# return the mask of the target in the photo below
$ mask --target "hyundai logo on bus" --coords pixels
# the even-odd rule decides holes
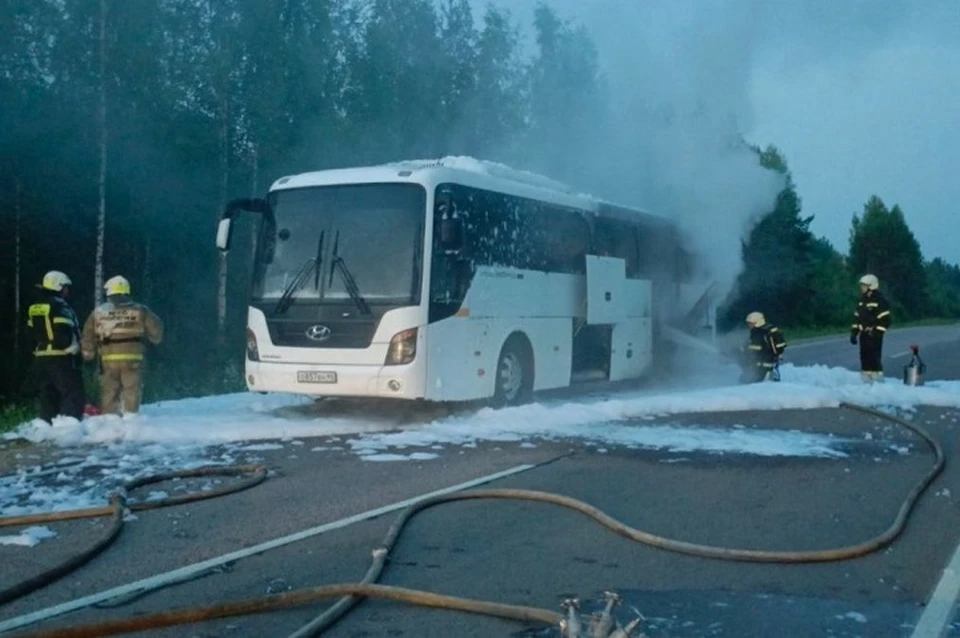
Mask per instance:
[[[324,325],[318,325],[311,325],[305,332],[306,338],[316,341],[325,341],[330,337],[331,333],[330,328]]]

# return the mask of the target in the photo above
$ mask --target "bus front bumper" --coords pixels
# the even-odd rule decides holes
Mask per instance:
[[[407,365],[388,366],[378,365],[335,365],[263,362],[248,361],[245,366],[246,383],[249,390],[259,392],[280,392],[322,397],[357,397],[362,396],[405,399],[419,399],[424,397],[424,373],[416,361]]]

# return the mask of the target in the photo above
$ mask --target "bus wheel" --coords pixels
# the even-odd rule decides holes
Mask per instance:
[[[509,338],[501,351],[497,366],[493,403],[495,407],[502,407],[527,403],[532,397],[533,378],[532,352],[528,342],[522,336],[514,335]]]

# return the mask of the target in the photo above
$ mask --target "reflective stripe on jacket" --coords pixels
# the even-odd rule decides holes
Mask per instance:
[[[755,364],[760,367],[774,368],[780,357],[786,349],[787,344],[782,334],[776,326],[767,324],[751,328],[748,347],[756,359]]]
[[[34,356],[65,356],[77,354],[80,350],[79,322],[74,312],[62,298],[55,296],[50,296],[46,301],[35,303],[28,308],[27,326],[35,340]]]
[[[854,335],[862,331],[871,332],[875,330],[880,333],[886,332],[891,324],[891,318],[890,305],[879,290],[874,290],[862,295],[854,314],[855,319],[851,329]]]
[[[84,359],[91,360],[99,353],[102,362],[139,361],[143,359],[146,349],[145,340],[155,345],[162,341],[163,333],[163,325],[159,318],[146,306],[130,301],[109,301],[97,307],[84,324],[81,342]]]

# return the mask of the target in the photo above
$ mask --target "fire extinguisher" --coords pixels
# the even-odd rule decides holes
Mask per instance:
[[[919,355],[919,345],[911,345],[912,356],[910,361],[904,368],[904,384],[912,386],[920,386],[924,385],[925,365]]]

